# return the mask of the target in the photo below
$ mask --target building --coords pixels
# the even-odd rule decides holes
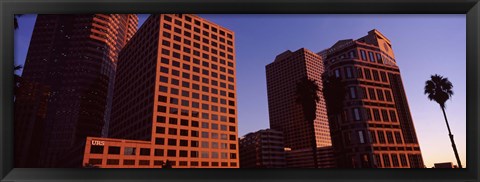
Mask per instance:
[[[434,168],[457,168],[456,164],[455,167],[452,162],[444,162],[442,163],[436,163],[434,164]]]
[[[320,168],[336,168],[336,161],[333,150],[333,146],[328,146],[324,147],[319,147],[316,149],[317,157],[317,163],[316,167],[312,158],[312,149],[307,148],[303,149],[292,150],[291,148],[285,148],[286,158],[286,168],[311,168],[315,167]]]
[[[270,124],[270,128],[283,132],[285,140],[285,147],[291,149],[294,153],[297,149],[303,156],[305,151],[310,151],[310,159],[304,159],[311,162],[312,165],[302,166],[295,165],[301,167],[315,167],[315,155],[312,149],[323,147],[331,146],[331,140],[326,108],[323,94],[319,93],[320,100],[317,104],[316,117],[313,123],[308,123],[304,118],[302,108],[300,104],[296,103],[296,84],[306,77],[310,79],[314,79],[321,90],[322,88],[321,75],[324,71],[321,57],[314,53],[304,48],[292,52],[288,50],[278,55],[273,62],[266,66],[267,89]]]
[[[239,168],[237,123],[234,32],[194,15],[180,14],[163,14],[150,16],[119,55],[112,109],[112,114],[109,131],[109,138],[91,138],[86,143],[84,158],[84,163],[93,163],[100,167],[122,167],[126,168],[143,166],[152,168],[160,167],[161,162],[155,161],[169,161],[174,168]],[[100,147],[92,147],[91,140],[95,146],[103,144],[104,148]],[[118,160],[118,162],[107,162],[111,160]],[[140,151],[132,154],[131,150]],[[109,153],[110,148],[116,152]]]
[[[65,167],[65,160],[59,160],[67,155],[73,157],[68,160],[73,166],[81,167],[82,152],[86,136],[101,136],[104,125],[108,123],[115,70],[118,55],[120,50],[133,35],[137,29],[138,19],[136,15],[128,14],[99,14],[65,15],[38,15],[36,21],[22,76],[23,80],[20,87],[36,87],[29,95],[39,97],[26,99],[18,97],[15,103],[15,126],[29,126],[15,128],[16,138],[15,153],[19,155],[15,159],[15,167]],[[41,103],[42,107],[32,107],[28,100],[32,99]],[[41,90],[45,90],[44,95],[36,92]],[[75,153],[72,148],[80,149]],[[37,160],[28,160],[34,156]],[[30,132],[24,132],[25,127]],[[34,136],[43,136],[40,139]],[[29,89],[23,88],[24,92]]]
[[[402,81],[399,68],[396,63],[391,42],[377,30],[372,30],[365,36],[357,40],[349,39],[339,41],[331,47],[319,53],[323,58],[326,74],[341,78],[346,87],[347,97],[343,103],[343,112],[336,114],[329,113],[329,117],[332,140],[339,167],[358,168],[423,168],[424,165]]]
[[[276,131],[272,129],[264,129],[256,132],[250,133],[239,139],[240,151],[240,168],[286,168],[286,163],[284,147],[284,140],[282,132]]]

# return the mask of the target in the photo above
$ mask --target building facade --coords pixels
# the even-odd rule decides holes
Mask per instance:
[[[110,155],[107,148],[93,150],[94,155],[90,149],[91,143],[86,143],[84,158],[84,163],[93,162],[100,167],[112,167],[108,164],[109,159],[120,160],[117,166],[128,167],[138,167],[137,163],[144,163],[156,168],[155,161],[170,161],[174,168],[239,168],[236,93],[234,32],[195,15],[179,14],[163,14],[150,16],[120,54],[117,70],[112,108],[112,117],[109,130],[109,138],[92,138],[113,147],[120,147],[120,153]],[[142,142],[137,148],[127,150],[143,150],[146,157],[133,162],[123,160],[127,154],[121,151],[125,150],[121,143],[132,140]]]
[[[434,163],[434,168],[457,168],[456,164],[455,167],[452,162],[444,162],[442,163]]]
[[[358,168],[424,168],[422,157],[409,108],[400,73],[399,67],[397,66],[391,42],[377,30],[371,30],[368,35],[356,40],[351,39],[338,41],[335,45],[319,53],[323,58],[326,74],[340,78],[346,86],[347,96],[343,103],[343,112],[339,114],[329,114],[330,127],[333,144],[339,167]]]
[[[307,122],[304,117],[301,105],[296,102],[296,86],[302,79],[307,78],[315,80],[321,91],[323,87],[321,80],[321,75],[324,71],[321,57],[314,53],[306,49],[302,48],[294,52],[286,51],[278,55],[273,62],[266,66],[267,89],[268,99],[268,104],[270,123],[270,128],[283,132],[285,140],[285,147],[289,148],[293,151],[299,150],[304,151],[310,151],[310,161],[316,160],[313,149],[321,147],[331,146],[331,141],[325,101],[321,92],[317,93],[320,99],[317,105],[316,114],[316,118],[313,123]],[[300,167],[316,167],[314,161],[313,165],[299,166]]]
[[[137,29],[138,19],[136,15],[128,14],[105,14],[61,15],[38,15],[36,21],[22,76],[23,81],[19,87],[31,87],[35,85],[36,89],[31,91],[45,90],[45,95],[36,93],[19,95],[16,99],[15,106],[15,123],[16,127],[15,138],[22,141],[16,141],[15,150],[17,154],[15,158],[15,167],[64,167],[64,161],[59,160],[67,154],[74,157],[69,160],[75,166],[81,167],[82,150],[76,150],[78,153],[72,154],[72,148],[83,148],[87,136],[101,136],[110,114],[109,106],[113,92],[113,84],[118,54],[125,44],[133,35]],[[36,100],[41,100],[43,107],[30,107],[32,103],[23,102],[30,99],[21,98],[25,95],[29,97],[33,94],[39,96]],[[28,160],[32,156],[36,156],[37,160]],[[25,113],[30,113],[26,117]]]
[[[247,134],[239,140],[240,150],[240,168],[286,168],[286,161],[284,147],[284,140],[282,132],[276,131],[272,129],[266,129],[264,130],[260,130],[256,132]]]
[[[328,146],[324,147],[318,147],[316,150],[317,161],[317,165],[314,164],[315,160],[312,160],[312,149],[307,148],[303,149],[292,150],[291,148],[285,148],[286,160],[286,167],[289,168],[335,168],[337,167],[335,158],[333,148],[332,146]]]

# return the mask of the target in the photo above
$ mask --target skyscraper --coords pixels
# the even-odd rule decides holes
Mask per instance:
[[[84,143],[87,136],[101,136],[104,125],[108,123],[117,58],[121,49],[137,30],[138,16],[129,14],[97,14],[93,15],[38,15],[36,21],[22,76],[23,80],[21,86],[22,93],[17,96],[15,104],[15,136],[16,140],[15,145],[16,156],[15,161],[16,167],[56,167],[65,165],[64,161],[58,162],[60,158],[71,157],[69,161],[72,165],[80,167]],[[37,106],[32,105],[31,100],[36,100]],[[37,98],[30,98],[35,94]],[[28,93],[29,88],[34,88]],[[29,160],[34,156],[35,160]]]
[[[349,39],[339,41],[331,47],[319,53],[323,59],[326,73],[341,79],[346,86],[347,96],[343,103],[343,112],[336,114],[329,113],[330,129],[339,167],[370,168],[424,168],[423,161],[402,81],[392,48],[391,42],[377,30],[372,30],[365,36],[357,40]]]
[[[109,138],[90,137],[87,141],[85,151],[84,163],[89,163],[102,167],[123,167],[127,168],[152,167],[159,167],[168,160],[173,167],[188,168],[239,168],[238,150],[235,65],[234,32],[195,15],[179,14],[163,14],[150,16],[120,54],[116,78],[111,121],[109,132]]]
[[[330,131],[327,116],[327,112],[324,99],[322,93],[318,92],[320,99],[317,105],[316,114],[316,118],[313,123],[308,122],[304,117],[301,105],[296,102],[296,90],[297,83],[306,77],[307,78],[315,80],[321,91],[322,89],[321,75],[323,72],[323,67],[322,60],[320,56],[304,48],[294,52],[286,51],[277,56],[274,61],[266,66],[267,89],[270,124],[270,128],[283,132],[285,140],[285,147],[294,150],[300,150],[309,152],[306,156],[311,156],[310,164],[302,163],[306,165],[296,167],[316,167],[313,149],[320,147],[331,146]],[[302,155],[306,155],[303,151]]]

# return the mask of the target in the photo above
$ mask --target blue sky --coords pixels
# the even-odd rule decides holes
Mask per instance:
[[[453,84],[454,96],[447,104],[446,110],[452,132],[454,136],[464,167],[466,163],[466,56],[466,20],[465,15],[199,15],[235,32],[236,46],[239,136],[269,127],[265,71],[265,66],[273,61],[276,55],[286,50],[296,50],[303,47],[316,52],[332,46],[337,40],[346,39],[355,39],[366,35],[369,30],[376,29],[380,31],[391,40],[397,63],[399,65],[410,108],[420,144],[425,164],[431,168],[435,162],[452,162],[456,164],[441,110],[435,102],[429,101],[423,93],[423,88],[426,80],[433,74],[439,74],[447,77]],[[36,15],[25,15],[19,18],[20,28],[15,33],[15,60],[18,65],[24,63]],[[145,20],[146,16],[140,15],[140,24]]]

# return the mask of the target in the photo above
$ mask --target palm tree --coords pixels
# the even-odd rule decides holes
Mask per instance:
[[[347,93],[345,84],[340,77],[337,77],[333,75],[324,74],[322,77],[323,83],[323,87],[322,91],[324,96],[328,115],[330,128],[332,136],[332,141],[342,141],[340,140],[333,140],[333,138],[341,138],[340,122],[338,118],[339,114],[343,113],[344,101]],[[340,152],[342,149],[341,144],[333,143],[335,153]],[[336,163],[345,163],[345,161],[340,160],[343,158],[338,158]]]
[[[314,79],[309,79],[308,77],[304,77],[297,83],[296,88],[296,103],[302,106],[303,114],[307,123],[313,125],[310,127],[314,137],[315,135],[314,126],[314,121],[316,117],[316,106],[320,99],[318,95],[319,87]],[[317,155],[316,140],[313,136],[312,143],[312,149],[314,156],[314,164],[315,168],[318,168]]]
[[[425,89],[424,94],[427,94],[429,100],[432,100],[438,103],[442,109],[445,120],[449,134],[450,139],[455,155],[459,168],[463,168],[462,167],[454,140],[454,138],[451,132],[445,111],[445,102],[452,97],[453,93],[452,89],[453,87],[452,83],[446,78],[442,76],[436,74],[431,76],[431,79],[426,81],[424,91]]]
[[[323,79],[323,92],[329,114],[334,115],[340,114],[342,112],[343,108],[343,102],[346,96],[346,86],[339,77],[336,77],[332,75],[333,76],[324,76]]]

